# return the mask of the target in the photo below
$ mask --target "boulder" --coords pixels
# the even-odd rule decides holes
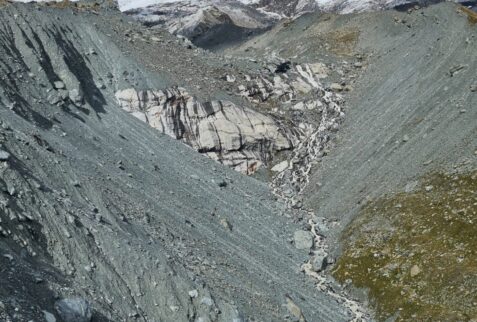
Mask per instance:
[[[289,165],[288,161],[283,161],[274,166],[271,170],[274,172],[282,172],[286,170],[289,166]]]
[[[332,83],[330,86],[330,90],[331,90],[335,92],[340,92],[344,90],[343,86],[337,83]]]
[[[73,89],[68,92],[68,96],[71,101],[75,103],[82,103],[84,98],[80,90],[78,89]]]
[[[51,313],[47,311],[43,311],[44,317],[46,322],[56,322],[56,320],[55,316]]]
[[[323,249],[322,251],[321,249],[316,251],[311,263],[312,264],[312,268],[315,272],[319,272],[325,269],[328,264],[327,254]]]
[[[8,161],[8,160],[10,157],[10,153],[8,153],[8,152],[1,149],[0,150],[0,161]]]
[[[306,250],[310,250],[313,246],[314,242],[312,233],[308,231],[299,230],[294,233],[294,243],[296,248],[299,249]]]
[[[64,89],[65,87],[65,86],[64,82],[60,81],[55,81],[54,84],[54,88],[57,89]]]
[[[328,77],[329,71],[328,67],[325,64],[321,63],[313,63],[315,64],[310,64],[310,67],[315,76],[320,79]]]
[[[70,299],[64,299],[60,300],[55,303],[55,308],[60,317],[66,322],[90,322],[92,318],[92,310],[91,306],[85,299],[79,298],[72,298]]]

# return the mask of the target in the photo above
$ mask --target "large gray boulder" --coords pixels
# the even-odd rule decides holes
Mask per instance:
[[[10,153],[9,153],[6,151],[0,149],[0,161],[7,161],[10,157]]]
[[[308,231],[299,230],[294,233],[294,240],[295,246],[297,249],[310,250],[313,246],[314,242],[312,233]]]

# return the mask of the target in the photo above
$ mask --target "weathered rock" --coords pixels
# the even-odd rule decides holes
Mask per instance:
[[[328,264],[328,262],[327,253],[323,250],[319,249],[321,250],[316,251],[315,254],[314,258],[313,258],[311,263],[312,265],[312,267],[315,272],[319,272],[325,269]]]
[[[294,243],[296,248],[299,249],[308,250],[312,248],[314,243],[312,233],[308,231],[304,231],[300,230],[301,231],[296,231],[294,234]]]
[[[415,277],[420,274],[421,270],[417,265],[415,265],[411,268],[410,273],[411,277]]]
[[[244,107],[238,106],[230,102],[222,101],[216,101],[201,103],[182,88],[172,88],[165,90],[157,90],[137,91],[131,88],[117,92],[116,96],[122,108],[136,117],[162,132],[183,142],[209,157],[246,174],[254,173],[261,165],[267,162],[275,151],[290,149],[292,145],[293,135],[281,128],[273,118]]]
[[[330,86],[330,90],[337,92],[340,92],[344,90],[343,86],[337,83],[332,83]]]
[[[283,161],[273,167],[271,170],[274,172],[281,172],[287,169],[289,165],[288,161]]]
[[[310,67],[313,73],[316,74],[315,76],[320,79],[328,77],[329,71],[328,67],[325,64],[321,63],[313,63],[315,64],[310,64]]]
[[[73,89],[68,92],[68,96],[71,101],[75,103],[82,103],[83,99],[83,96],[80,90],[78,89]]]
[[[55,316],[51,313],[47,311],[43,311],[44,317],[46,322],[56,322],[56,320]]]
[[[8,152],[1,149],[0,150],[0,161],[8,161],[8,160],[10,157],[10,153],[8,153]]]
[[[66,322],[90,322],[92,317],[92,309],[89,303],[85,300],[81,298],[75,298],[71,299],[66,299],[60,300],[55,303],[55,308],[58,313],[62,319]]]
[[[288,311],[293,317],[295,321],[302,322],[306,322],[306,320],[300,307],[287,295],[286,298],[286,306]]]
[[[226,219],[224,218],[220,220],[220,224],[226,229],[230,231],[232,231],[233,228],[229,221]]]
[[[226,81],[230,83],[234,83],[236,81],[236,77],[232,75],[227,75],[224,77],[225,81]]]
[[[64,89],[65,87],[65,86],[64,82],[60,81],[55,81],[54,84],[55,89]]]

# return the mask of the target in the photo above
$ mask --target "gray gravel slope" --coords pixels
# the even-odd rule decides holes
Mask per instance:
[[[116,89],[136,81],[138,86],[158,86],[169,81],[164,75],[152,73],[116,46],[114,37],[99,30],[101,23],[95,14],[43,8],[17,4],[0,9],[0,91],[1,149],[11,154],[9,160],[0,162],[1,203],[0,212],[2,229],[8,232],[0,241],[1,253],[9,255],[5,270],[12,273],[0,279],[1,288],[17,291],[2,295],[2,320],[43,319],[42,309],[55,314],[53,303],[56,298],[82,296],[94,306],[94,319],[100,321],[240,321],[245,318],[260,321],[280,321],[287,313],[284,305],[286,293],[299,305],[308,321],[345,321],[346,313],[336,301],[316,291],[309,279],[299,272],[299,266],[308,255],[297,251],[288,241],[296,227],[281,213],[282,205],[275,201],[265,184],[239,174],[199,155],[191,149],[159,133],[127,114],[118,107],[113,94]],[[73,103],[71,89],[83,93],[84,104]],[[34,275],[41,276],[40,287],[32,285]],[[109,13],[119,25],[122,21]]]
[[[339,23],[348,28],[356,28],[360,33],[357,51],[368,53],[367,67],[358,80],[353,93],[347,97],[347,119],[336,141],[336,146],[324,160],[317,170],[307,191],[308,204],[318,209],[321,214],[331,219],[343,220],[338,233],[356,213],[367,198],[373,198],[389,192],[403,190],[406,185],[427,173],[439,170],[448,171],[456,168],[476,168],[477,130],[477,93],[470,90],[477,82],[477,27],[468,22],[467,17],[457,12],[458,5],[446,3],[415,11],[410,14],[391,11],[382,13],[342,17]]]

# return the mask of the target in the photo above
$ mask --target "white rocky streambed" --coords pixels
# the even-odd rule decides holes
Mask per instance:
[[[366,321],[368,316],[364,307],[357,301],[351,298],[345,293],[335,289],[330,278],[324,271],[327,266],[334,263],[334,259],[328,255],[329,246],[323,233],[330,229],[324,219],[317,217],[313,211],[304,209],[301,203],[301,194],[309,183],[310,174],[313,168],[325,154],[333,133],[337,131],[345,116],[343,109],[344,100],[342,96],[324,88],[320,80],[326,73],[326,68],[320,64],[295,67],[303,82],[313,88],[309,89],[313,94],[314,101],[305,101],[298,103],[307,106],[320,107],[321,119],[317,127],[312,130],[307,136],[300,138],[300,142],[294,147],[291,158],[276,166],[277,173],[270,184],[275,195],[279,196],[286,204],[289,211],[294,211],[307,220],[310,231],[297,231],[294,237],[295,247],[309,249],[310,253],[310,258],[301,268],[304,273],[313,279],[318,290],[327,294],[334,298],[346,308],[352,314],[352,321]]]
[[[321,81],[329,73],[329,69],[322,63],[290,66],[286,64],[286,73],[276,73],[274,68],[269,68],[269,73],[262,73],[253,77],[246,75],[241,79],[227,74],[226,81],[237,83],[238,94],[244,97],[257,107],[256,109],[240,106],[227,101],[200,102],[183,88],[139,90],[130,88],[116,92],[116,98],[123,109],[154,128],[176,139],[180,140],[197,151],[246,175],[254,174],[261,166],[270,166],[274,175],[270,184],[274,194],[286,204],[287,212],[307,222],[310,230],[296,231],[294,238],[295,246],[300,249],[309,250],[310,258],[301,268],[304,273],[312,278],[318,290],[332,296],[349,311],[355,321],[364,321],[367,315],[365,310],[359,303],[333,287],[333,283],[325,272],[326,267],[335,261],[328,255],[329,247],[324,234],[330,228],[328,223],[322,218],[317,217],[313,211],[303,208],[301,195],[308,184],[311,171],[326,153],[332,136],[339,128],[345,116],[343,109],[344,100],[335,86],[324,87]],[[280,152],[288,153],[286,160],[277,163],[273,158]],[[272,108],[270,112],[265,112],[260,106],[268,103],[279,107]],[[300,311],[291,309],[290,313],[300,320]]]

